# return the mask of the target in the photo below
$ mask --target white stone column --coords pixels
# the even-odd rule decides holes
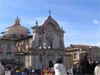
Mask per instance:
[[[39,55],[36,55],[35,60],[36,64],[34,65],[36,65],[36,69],[40,69],[40,66]]]

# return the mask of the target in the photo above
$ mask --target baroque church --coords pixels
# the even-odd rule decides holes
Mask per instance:
[[[15,19],[15,24],[12,26],[7,28],[6,30],[6,34],[7,35],[3,36],[9,39],[13,39],[14,43],[15,42],[14,52],[13,56],[14,54],[14,68],[15,66],[19,66],[23,69],[40,69],[44,64],[44,67],[48,67],[52,68],[55,63],[57,59],[58,58],[62,58],[63,62],[63,63],[66,67],[65,49],[64,42],[64,30],[61,28],[60,28],[58,23],[49,15],[47,19],[46,19],[42,25],[38,25],[38,23],[36,20],[36,24],[33,28],[32,26],[33,31],[33,35],[29,35],[29,33],[30,33],[28,29],[20,25],[20,20],[17,16],[17,19]]]

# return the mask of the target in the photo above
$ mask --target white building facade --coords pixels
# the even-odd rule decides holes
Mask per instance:
[[[49,68],[53,67],[53,66],[58,58],[62,58],[64,66],[65,65],[66,65],[65,57],[65,53],[64,40],[64,33],[63,29],[61,29],[56,21],[50,16],[44,21],[44,23],[40,26],[39,27],[37,22],[36,21],[36,26],[32,27],[33,29],[33,39],[30,49],[29,47],[29,52],[30,53],[26,54],[25,58],[26,56],[25,60],[26,58],[25,64],[25,68],[40,69],[43,64],[45,68],[46,67],[51,67]]]

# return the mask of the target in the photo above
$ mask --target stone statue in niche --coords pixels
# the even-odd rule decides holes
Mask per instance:
[[[39,46],[42,46],[42,41],[43,40],[39,39]]]

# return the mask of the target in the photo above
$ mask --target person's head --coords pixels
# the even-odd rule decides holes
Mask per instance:
[[[44,65],[42,65],[42,68],[44,68]]]
[[[89,64],[92,64],[92,61],[89,61]]]
[[[20,70],[20,67],[17,67],[17,70]]]
[[[7,72],[9,69],[9,67],[7,67],[6,70]]]
[[[56,62],[57,63],[62,63],[62,59],[60,58],[58,58]]]
[[[100,65],[100,61],[98,61],[97,65]]]
[[[85,53],[85,54],[84,58],[87,59],[91,58],[90,57],[88,53]]]

